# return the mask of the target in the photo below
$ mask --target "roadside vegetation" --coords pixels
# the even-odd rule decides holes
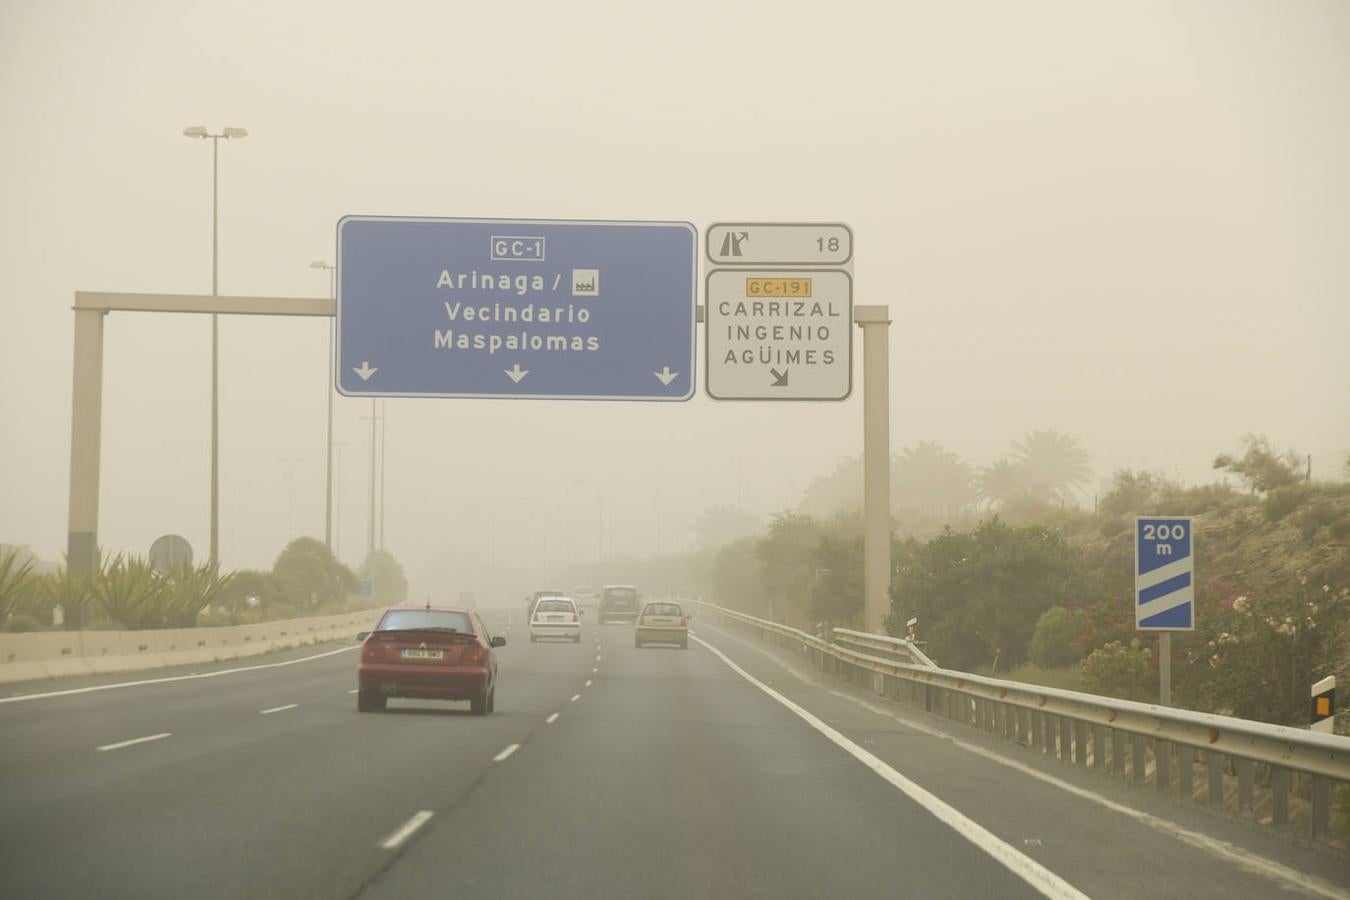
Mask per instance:
[[[270,570],[241,570],[223,574],[214,563],[160,573],[143,557],[124,555],[101,559],[98,573],[88,578],[71,574],[63,567],[45,567],[24,548],[0,547],[0,630],[14,632],[65,629],[131,630],[243,624],[280,619],[330,615],[406,600],[408,584],[401,565],[391,553],[375,551],[355,574],[332,555],[321,541],[303,536],[286,545]],[[362,593],[362,581],[369,585],[369,593]]]
[[[1227,480],[1187,487],[1157,472],[1121,470],[1091,512],[1069,505],[1074,491],[1088,481],[1088,457],[1071,437],[1054,432],[1034,432],[1013,443],[1007,456],[980,470],[935,443],[921,443],[896,454],[892,462],[894,536],[889,633],[900,635],[912,616],[926,650],[941,666],[1130,699],[1154,700],[1158,691],[1157,635],[1135,631],[1133,613],[1133,516],[1166,514],[1195,516],[1197,629],[1173,637],[1173,701],[1189,708],[1284,724],[1306,726],[1309,685],[1327,674],[1350,678],[1350,483],[1308,481],[1297,453],[1276,451],[1265,437],[1248,435],[1236,452],[1217,454],[1212,464]],[[809,485],[799,509],[776,515],[760,533],[734,539],[695,563],[699,584],[719,603],[806,629],[862,626],[861,465],[851,460]],[[1340,731],[1350,734],[1350,716],[1343,716]]]

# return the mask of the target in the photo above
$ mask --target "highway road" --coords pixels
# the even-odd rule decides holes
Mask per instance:
[[[1191,897],[1350,896],[1350,869],[1344,860],[1236,823],[1188,810],[849,688],[774,652],[696,619],[691,649],[633,648],[630,626],[586,627],[582,644],[528,643],[519,612],[486,612],[489,627],[505,635],[495,715],[472,718],[464,705],[395,700],[386,714],[355,712],[355,647],[327,646],[224,668],[242,671],[103,689],[106,684],[164,677],[154,673],[42,684],[27,695],[0,698],[0,897],[366,897]]]

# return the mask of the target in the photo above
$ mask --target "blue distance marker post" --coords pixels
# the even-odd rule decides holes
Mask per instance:
[[[619,222],[347,216],[338,222],[337,389],[346,396],[684,401],[694,393],[697,229],[685,222]]]
[[[1194,545],[1191,517],[1136,517],[1135,554],[1135,609],[1137,630],[1159,632],[1160,703],[1170,706],[1171,672],[1170,632],[1194,630]]]

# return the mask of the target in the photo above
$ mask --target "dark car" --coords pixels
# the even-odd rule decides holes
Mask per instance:
[[[611,621],[635,622],[638,616],[640,604],[640,595],[635,587],[628,585],[609,585],[604,587],[601,597],[598,614],[598,624],[604,624]]]
[[[387,610],[373,631],[357,636],[363,639],[358,670],[358,710],[365,712],[383,710],[389,697],[468,701],[473,715],[484,715],[494,710],[497,669],[494,648],[506,645],[503,637],[490,637],[478,613],[466,609],[397,607]]]

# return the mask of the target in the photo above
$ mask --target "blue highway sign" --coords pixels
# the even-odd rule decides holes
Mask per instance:
[[[1194,549],[1191,517],[1137,517],[1136,521],[1135,550],[1135,599],[1136,627],[1140,630],[1177,631],[1194,630]]]
[[[346,216],[338,222],[338,262],[336,387],[345,396],[392,396],[682,401],[694,394],[697,230],[686,222],[623,222]]]

